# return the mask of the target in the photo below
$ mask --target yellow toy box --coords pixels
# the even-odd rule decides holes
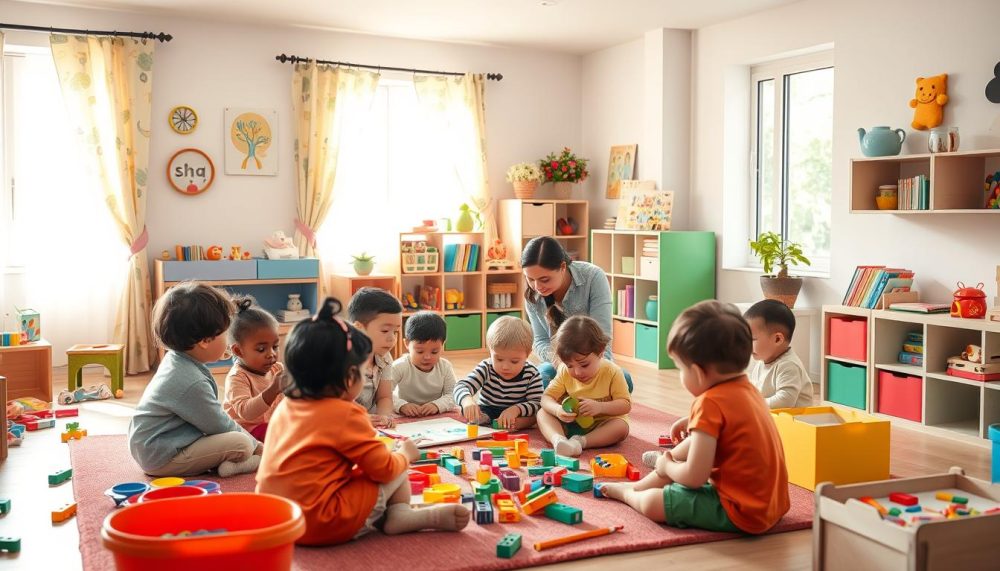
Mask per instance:
[[[771,413],[781,438],[790,482],[813,491],[819,482],[830,482],[839,485],[860,482],[889,479],[890,422],[873,417],[862,412],[835,407],[808,407],[802,408],[774,409]]]

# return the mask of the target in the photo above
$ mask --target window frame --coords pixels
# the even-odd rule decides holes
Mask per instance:
[[[762,63],[750,67],[750,106],[748,211],[747,216],[748,240],[755,240],[760,231],[760,214],[761,190],[759,183],[761,174],[758,162],[760,138],[760,83],[769,80],[774,80],[774,136],[771,167],[777,187],[772,214],[778,225],[777,231],[784,238],[788,237],[789,219],[787,118],[789,110],[785,103],[785,97],[791,77],[797,74],[831,68],[835,70],[833,49]],[[797,268],[795,274],[829,277],[832,265],[832,253],[825,266],[818,269]],[[756,270],[762,269],[761,262],[747,251],[746,267]]]

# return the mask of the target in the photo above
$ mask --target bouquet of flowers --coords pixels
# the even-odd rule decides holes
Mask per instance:
[[[589,174],[587,167],[588,160],[576,157],[569,147],[565,147],[560,154],[550,153],[541,161],[539,165],[543,173],[544,182],[579,182],[585,180]]]
[[[510,167],[506,173],[506,178],[507,182],[536,182],[542,180],[542,174],[540,169],[535,165],[531,163],[519,163]]]

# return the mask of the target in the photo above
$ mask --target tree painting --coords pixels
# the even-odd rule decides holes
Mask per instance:
[[[230,124],[229,135],[233,148],[228,151],[236,151],[240,154],[234,157],[234,164],[239,161],[238,172],[230,174],[275,174],[276,170],[268,161],[267,152],[273,141],[272,126],[271,122],[263,114],[268,112],[244,111],[231,120]],[[229,170],[229,163],[227,159],[227,173]]]

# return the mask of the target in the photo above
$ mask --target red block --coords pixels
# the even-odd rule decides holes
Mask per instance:
[[[73,417],[78,416],[79,409],[76,407],[72,408],[56,409],[55,412],[55,416],[58,418],[69,417]]]
[[[658,446],[663,447],[673,447],[674,445],[672,438],[668,435],[660,435],[658,438]]]
[[[427,474],[437,474],[438,466],[434,464],[424,464],[420,465],[415,465],[410,467],[410,470]]]
[[[509,438],[509,433],[505,431],[498,431],[497,432],[493,432],[490,436],[493,440],[498,441],[507,441]]]
[[[520,503],[524,504],[527,500],[527,496],[531,491],[531,486],[528,482],[522,484],[521,490],[515,494]]]
[[[499,500],[509,500],[513,501],[513,498],[510,492],[499,492],[492,495],[492,500],[494,505],[498,505]]]
[[[522,440],[529,441],[529,436],[526,434],[508,434],[507,439],[511,441],[518,440]],[[495,437],[495,432],[494,435]]]
[[[567,469],[564,467],[556,467],[543,474],[543,482],[545,485],[556,486],[561,486],[562,476],[567,473]]]
[[[641,475],[638,469],[631,464],[626,465],[626,478],[631,481],[636,481],[640,479]]]
[[[907,506],[917,505],[919,502],[918,498],[912,495],[903,493],[890,493],[889,496],[889,500],[892,502]]]

